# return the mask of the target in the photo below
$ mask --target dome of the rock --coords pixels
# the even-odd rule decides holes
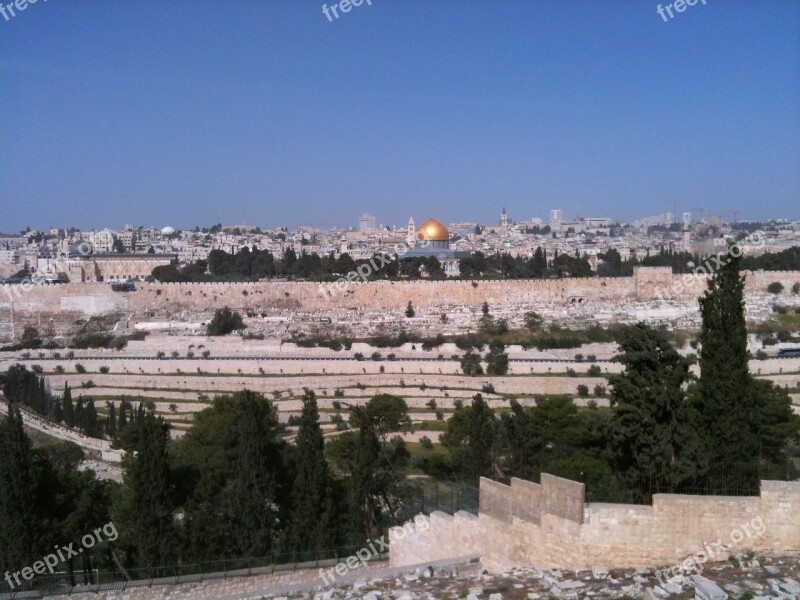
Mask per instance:
[[[449,241],[449,233],[447,227],[440,221],[436,219],[428,219],[417,229],[419,239],[426,239],[430,241]]]

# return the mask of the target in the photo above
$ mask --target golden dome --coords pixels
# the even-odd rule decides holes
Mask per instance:
[[[449,232],[445,225],[437,219],[428,219],[417,229],[418,236],[421,240],[440,241],[449,241]]]

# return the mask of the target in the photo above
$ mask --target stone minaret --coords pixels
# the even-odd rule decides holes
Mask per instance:
[[[409,219],[407,230],[407,243],[409,247],[413,249],[416,244],[416,229],[413,217]]]

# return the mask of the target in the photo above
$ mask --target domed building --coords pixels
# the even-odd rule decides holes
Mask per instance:
[[[403,258],[426,257],[435,257],[442,265],[443,269],[447,275],[457,276],[459,272],[459,260],[470,255],[466,252],[458,252],[450,248],[450,234],[447,227],[440,221],[434,218],[428,219],[417,228],[412,217],[408,223],[407,242],[410,249]]]
[[[418,242],[429,242],[428,248],[432,248],[449,249],[449,244],[450,236],[447,227],[439,220],[431,218],[424,222],[416,231],[416,238]]]

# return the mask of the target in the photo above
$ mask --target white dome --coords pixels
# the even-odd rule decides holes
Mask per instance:
[[[168,226],[161,229],[161,233],[166,235],[175,233],[176,230],[172,227]]]

